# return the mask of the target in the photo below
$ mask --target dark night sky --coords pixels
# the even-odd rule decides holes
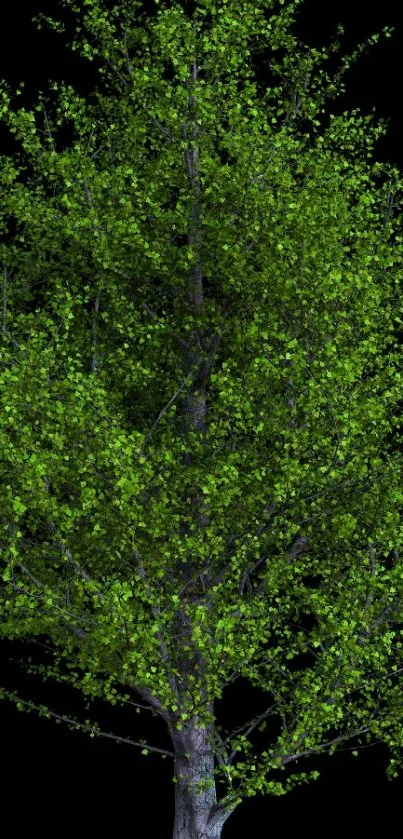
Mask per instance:
[[[157,755],[141,756],[135,748],[87,736],[33,715],[20,714],[10,703],[0,701],[0,726],[6,780],[2,787],[3,799],[17,803],[16,817],[25,818],[24,811],[43,828],[50,801],[67,828],[77,826],[79,813],[82,829],[102,827],[106,833],[110,825],[115,836],[128,826],[132,836],[147,818],[147,835],[168,839],[172,830],[174,788],[171,783],[172,761],[168,758],[163,762]],[[310,763],[306,767],[322,769],[322,778],[281,798],[254,798],[243,803],[224,827],[224,839],[237,839],[253,826],[253,837],[267,836],[280,827],[286,838],[294,828],[319,837],[332,826],[336,834],[340,828],[348,836],[371,827],[375,833],[382,826],[384,835],[391,831],[395,816],[400,817],[403,777],[392,783],[386,782],[387,749],[382,745],[360,751],[360,757],[355,759],[345,752]],[[388,134],[375,148],[376,159],[397,165],[403,173],[403,108],[401,95],[403,32],[401,6],[390,0],[371,5],[364,0],[307,0],[300,13],[296,32],[303,41],[318,48],[330,43],[338,21],[346,27],[339,56],[351,51],[357,43],[387,25],[397,27],[392,39],[382,39],[345,76],[346,94],[327,106],[332,113],[358,107],[368,114],[374,105],[378,116],[391,118]],[[48,79],[70,83],[84,96],[101,83],[94,68],[63,45],[63,36],[46,30],[38,31],[29,18],[39,11],[56,15],[58,6],[53,0],[17,1],[2,8],[0,36],[0,75],[14,88],[18,81],[26,80],[26,105],[33,105],[38,90],[47,91]],[[103,729],[138,739],[142,736],[163,749],[171,746],[160,720],[149,720],[142,714],[133,721],[129,712],[99,706],[99,714],[85,711],[73,692],[41,685],[21,678],[15,665],[4,664],[8,688],[25,689],[24,696],[48,703],[52,708],[75,712],[80,719],[97,717]],[[239,685],[222,704],[224,717],[233,716],[233,705],[245,705],[252,714],[259,710],[253,690]],[[0,152],[10,154],[15,147],[4,127],[0,126]],[[11,651],[3,646],[4,661]]]

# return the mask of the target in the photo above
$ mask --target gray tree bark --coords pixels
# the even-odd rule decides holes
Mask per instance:
[[[217,804],[217,800],[214,771],[214,751],[209,741],[209,733],[206,728],[200,727],[196,725],[180,732],[170,732],[176,752],[181,755],[188,753],[189,757],[179,757],[175,759],[175,816],[173,834],[173,839],[221,839],[223,825],[235,808],[226,812]],[[209,789],[200,792],[195,788],[196,782],[207,779],[210,783]]]

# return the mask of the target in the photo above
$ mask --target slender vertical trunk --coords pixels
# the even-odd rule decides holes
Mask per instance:
[[[194,457],[188,436],[190,432],[202,440],[206,429],[206,387],[218,341],[216,336],[209,336],[211,357],[205,360],[205,336],[201,318],[203,311],[203,280],[200,255],[201,241],[200,205],[201,182],[199,175],[199,159],[197,113],[197,102],[192,90],[189,102],[190,120],[185,125],[183,137],[192,140],[185,152],[185,167],[193,192],[193,202],[190,226],[188,232],[188,243],[195,247],[195,261],[188,279],[188,297],[184,308],[195,316],[198,323],[187,336],[188,344],[183,360],[185,374],[194,373],[193,381],[183,400],[183,431],[185,446],[183,457],[184,470],[191,468],[194,461]],[[185,722],[181,731],[170,725],[170,732],[175,751],[175,815],[173,839],[220,839],[223,825],[231,813],[223,811],[217,803],[214,770],[214,748],[210,730],[195,717]],[[176,666],[180,674],[181,688],[186,692],[188,673],[196,673],[202,678],[204,667],[203,657],[200,652],[192,649],[190,620],[179,606],[177,614],[179,637]],[[203,492],[197,484],[188,490],[184,502],[191,500],[191,518],[196,522],[201,534],[208,523],[208,513]],[[188,552],[186,561],[178,571],[181,585],[186,592],[189,584],[196,584],[200,570],[197,566],[197,559]],[[198,72],[196,54],[191,69],[192,83],[197,82]],[[184,538],[189,531],[189,523],[183,520],[180,525],[180,533]],[[199,781],[208,782],[208,788],[201,790],[196,787]]]

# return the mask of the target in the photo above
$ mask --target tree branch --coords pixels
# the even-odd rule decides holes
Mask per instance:
[[[354,732],[348,732],[324,743],[321,743],[319,746],[313,747],[302,752],[297,752],[293,754],[285,756],[281,758],[281,765],[285,765],[294,760],[299,759],[302,757],[326,750],[332,745],[336,743],[351,739],[363,733],[367,733],[371,730],[367,727],[363,727]],[[297,748],[304,738],[310,732],[305,732],[298,741]]]
[[[109,733],[100,731],[95,724],[91,725],[81,723],[74,719],[58,714],[43,706],[39,706],[30,701],[24,701],[14,693],[0,688],[0,698],[5,697],[11,701],[15,701],[19,704],[26,706],[30,710],[36,710],[40,712],[80,729],[84,731],[90,732],[97,736],[108,738],[120,743],[131,745],[157,753],[169,756],[175,759],[179,757],[185,757],[185,754],[176,754],[170,751],[151,746],[149,744],[138,742]]]

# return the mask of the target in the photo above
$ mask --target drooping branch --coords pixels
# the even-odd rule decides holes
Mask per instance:
[[[0,698],[5,698],[17,703],[17,707],[21,705],[26,707],[28,711],[36,710],[46,717],[51,717],[57,720],[64,722],[75,729],[79,729],[88,732],[93,736],[97,736],[106,738],[122,744],[132,745],[142,749],[146,752],[153,752],[175,758],[179,756],[175,753],[149,745],[145,741],[139,742],[110,733],[103,732],[98,727],[96,723],[90,724],[80,722],[63,714],[58,714],[43,705],[37,705],[30,701],[22,700],[16,693],[0,688]],[[179,757],[186,757],[184,754]]]

